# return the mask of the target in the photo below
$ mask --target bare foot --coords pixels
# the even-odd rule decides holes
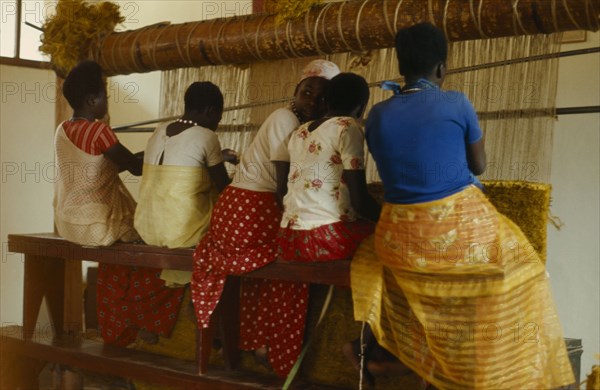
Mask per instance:
[[[138,332],[138,337],[143,341],[148,344],[154,344],[158,343],[159,339],[157,334],[148,331],[144,329],[143,329]]]
[[[268,356],[268,351],[267,347],[262,347],[255,350],[254,353],[255,360],[260,364],[266,367],[270,367],[270,364]]]

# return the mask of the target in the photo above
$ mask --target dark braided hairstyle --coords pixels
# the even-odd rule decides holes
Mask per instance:
[[[399,30],[396,35],[395,42],[396,52],[399,64],[400,74],[406,77],[424,76],[430,73],[435,65],[446,62],[448,49],[446,39],[442,30],[429,23],[421,23]]]
[[[222,111],[224,104],[224,98],[218,86],[208,81],[204,81],[202,82],[193,82],[188,88],[185,93],[184,99],[185,113],[195,109],[200,112],[209,107],[214,107]]]
[[[329,82],[326,91],[325,98],[330,109],[337,111],[344,111],[348,112],[360,105],[366,104],[370,95],[369,87],[365,79],[359,75],[347,72],[349,73],[341,73],[332,78]]]
[[[103,70],[99,64],[93,61],[86,60],[78,64],[70,71],[65,80],[62,88],[63,94],[71,107],[75,110],[80,109],[84,104],[86,98],[91,95],[97,95],[104,91],[106,87],[102,76]]]

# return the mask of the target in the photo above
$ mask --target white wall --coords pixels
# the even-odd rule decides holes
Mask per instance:
[[[48,232],[53,230],[52,202],[53,194],[53,181],[55,177],[53,146],[55,100],[57,91],[54,73],[50,71],[22,68],[0,65],[0,154],[1,166],[0,189],[0,237],[2,244],[0,271],[0,324],[21,323],[23,267],[22,256],[7,253],[6,242],[8,233],[25,233]]]
[[[550,273],[552,289],[566,337],[582,339],[584,352],[581,367],[582,380],[590,373],[592,365],[600,363],[593,357],[600,352],[600,168],[600,114],[561,115],[556,123],[552,164],[551,184],[553,188],[551,212],[560,218],[564,224],[560,230],[548,226],[548,256],[547,267]],[[561,58],[559,68],[557,107],[566,107],[600,105],[600,54]],[[563,51],[600,46],[600,33],[588,34],[587,42],[578,44],[564,44]]]

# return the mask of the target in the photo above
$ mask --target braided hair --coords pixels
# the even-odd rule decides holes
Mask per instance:
[[[224,98],[218,86],[208,81],[204,81],[202,82],[195,82],[190,85],[186,91],[184,97],[185,112],[196,110],[200,112],[209,107],[214,107],[222,111],[224,104]]]
[[[410,27],[399,30],[396,35],[395,40],[395,45],[399,66],[400,74],[406,77],[424,76],[430,73],[435,65],[446,62],[448,50],[446,39],[442,30],[429,23],[420,23]]]
[[[102,75],[103,71],[100,65],[93,61],[87,60],[78,64],[70,71],[65,80],[62,88],[63,94],[71,107],[75,110],[80,109],[84,104],[86,98],[91,95],[97,95],[105,91],[106,86]]]
[[[366,104],[369,98],[370,93],[368,85],[364,78],[356,74],[347,72],[349,73],[340,73],[331,79],[327,87],[325,97],[330,110],[348,112],[360,105]]]

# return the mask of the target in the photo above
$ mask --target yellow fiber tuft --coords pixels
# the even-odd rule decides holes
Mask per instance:
[[[57,6],[55,15],[47,19],[42,27],[44,32],[41,41],[40,51],[51,56],[51,62],[57,73],[63,77],[76,65],[83,60],[90,58],[91,51],[98,40],[114,31],[116,25],[123,22],[124,18],[120,14],[118,5],[108,2],[102,2],[95,4],[88,4],[81,0],[59,0]]]
[[[586,385],[586,390],[600,390],[600,366],[596,365],[594,365],[592,369],[592,372],[587,376]]]

